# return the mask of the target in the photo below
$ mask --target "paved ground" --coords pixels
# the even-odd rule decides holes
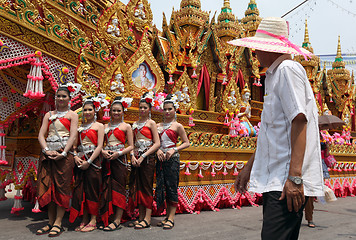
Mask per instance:
[[[68,222],[68,216],[65,217],[64,226],[66,230],[58,239],[104,239],[108,240],[113,239],[131,239],[160,240],[167,239],[171,240],[178,239],[199,239],[203,240],[210,239],[259,239],[262,220],[261,215],[262,207],[244,207],[239,210],[231,209],[223,209],[219,212],[205,211],[198,214],[179,214],[176,218],[176,225],[174,229],[170,231],[165,231],[160,228],[155,226],[161,218],[154,218],[152,221],[152,227],[144,230],[135,230],[125,226],[120,230],[108,233],[97,230],[90,233],[78,233],[73,231],[74,226],[71,226]],[[320,203],[315,203],[315,208],[314,217],[317,227],[313,229],[307,227],[304,220],[301,230],[300,239],[304,240],[319,239],[327,240],[342,239],[356,239],[356,197],[346,197],[332,203],[324,205]],[[13,198],[0,203],[0,239],[48,239],[47,235],[37,236],[33,233],[39,228],[46,224],[46,213],[35,214],[31,212],[32,205],[26,202],[22,202],[25,209],[19,216],[9,214],[13,203]]]

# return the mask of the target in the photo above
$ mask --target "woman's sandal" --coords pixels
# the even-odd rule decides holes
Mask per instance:
[[[156,225],[159,227],[163,227],[163,225],[167,222],[168,218],[167,217],[163,220],[161,221]]]
[[[172,220],[167,219],[166,223],[163,225],[163,229],[166,230],[171,230],[174,226],[174,221],[170,221]],[[169,224],[168,223],[168,222],[172,224],[171,225]]]
[[[106,232],[118,230],[122,228],[121,225],[122,224],[117,224],[116,222],[112,222],[112,223],[108,225],[108,226],[103,229],[103,231],[108,231]],[[114,228],[110,227],[111,224],[115,225],[114,226]]]
[[[137,230],[146,229],[144,228],[148,228],[150,227],[150,223],[149,225],[146,220],[143,220],[141,221],[137,224],[136,224],[134,228]],[[142,224],[144,223],[145,225]]]
[[[61,233],[65,231],[63,227],[57,225],[53,225],[52,230],[51,228],[49,235],[48,233],[48,237],[57,237],[61,235]],[[55,233],[50,233],[53,232]]]
[[[96,225],[97,224],[87,224],[83,229],[82,227],[81,232],[89,232],[93,231],[97,228]]]
[[[315,228],[315,224],[311,221],[309,222],[308,223],[308,227],[313,228]]]
[[[134,225],[136,225],[140,222],[137,220],[130,222],[127,226],[131,228],[134,227],[136,226]]]
[[[52,227],[49,223],[47,225],[36,231],[36,235],[43,235],[49,233]],[[48,228],[47,229],[47,230],[44,229]]]
[[[75,228],[75,230],[76,232],[80,232],[85,226],[86,224],[82,222],[79,226]]]

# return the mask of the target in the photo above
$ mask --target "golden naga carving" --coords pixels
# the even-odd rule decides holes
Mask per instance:
[[[104,93],[113,100],[117,96],[129,96],[131,91],[131,87],[129,79],[131,77],[128,73],[127,68],[121,56],[119,54],[115,60],[111,64],[111,65],[107,67],[100,80],[100,92]]]
[[[133,51],[135,51],[137,47],[131,32],[128,27],[126,20],[125,22],[125,17],[121,9],[123,4],[119,1],[116,1],[111,7],[104,11],[103,15],[99,19],[97,25],[97,30],[96,28],[97,35],[101,40],[106,42],[108,46],[115,48],[117,53],[121,47],[125,47]]]
[[[147,32],[145,31],[143,34],[140,46],[134,54],[130,58],[126,63],[126,68],[127,66],[129,76],[127,82],[131,86],[130,89],[129,95],[136,97],[141,97],[144,92],[155,89],[156,92],[161,92],[163,89],[165,84],[164,77],[160,67],[157,62],[152,53],[151,45],[148,40]]]
[[[76,82],[82,85],[82,89],[85,93],[85,95],[94,96],[98,93],[98,88],[97,83],[92,80],[88,79],[88,74],[91,68],[90,63],[87,57],[89,48],[86,46],[81,49],[80,55],[79,59],[80,63],[77,67],[75,71],[75,74]]]
[[[153,17],[150,5],[147,0],[131,0],[127,5],[127,6],[126,10],[129,21],[132,21],[133,26],[138,30],[142,32],[147,28],[151,28],[152,24]]]
[[[197,85],[197,81],[193,81],[189,76],[187,73],[187,69],[185,68],[184,72],[176,82],[172,92],[176,94],[180,100],[179,105],[179,110],[180,108],[182,114],[186,114],[187,110],[188,112],[190,108],[192,108],[196,109],[196,98],[197,92],[196,94]]]
[[[239,110],[239,106],[241,105],[242,101],[241,94],[240,96],[239,88],[236,83],[234,79],[231,79],[227,85],[223,93],[222,104],[222,110],[224,111],[229,110],[230,113],[235,113],[236,110]]]

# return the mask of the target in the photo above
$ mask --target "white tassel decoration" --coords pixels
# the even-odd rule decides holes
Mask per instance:
[[[19,212],[20,211],[24,209],[22,206],[21,201],[22,199],[21,190],[18,189],[16,194],[14,198],[14,203],[13,207],[11,211],[12,214],[18,214]]]

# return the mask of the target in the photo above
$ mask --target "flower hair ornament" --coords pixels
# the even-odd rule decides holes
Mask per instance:
[[[114,100],[111,105],[114,105],[116,103],[121,103],[124,109],[124,111],[127,111],[127,108],[131,107],[131,106],[133,99],[134,98],[128,98],[124,97],[126,98],[122,98],[119,100]]]
[[[104,108],[109,105],[109,101],[107,100],[106,99],[106,94],[99,94],[95,97],[89,98],[89,97],[84,100],[83,106],[88,102],[92,102],[94,106],[95,110],[95,112],[98,112],[101,108],[102,107]]]
[[[163,107],[165,98],[166,98],[167,94],[162,92],[163,93],[160,93],[156,94],[156,96],[154,102],[154,106],[155,110],[159,111],[163,111]]]
[[[155,95],[153,91],[148,92],[144,97],[143,97],[140,99],[146,101],[149,105],[150,103],[152,107],[154,106],[154,102],[155,96],[153,95]]]
[[[74,83],[70,82],[68,83],[59,85],[59,87],[57,90],[62,87],[66,88],[68,89],[70,93],[70,97],[72,98],[78,94],[80,92],[82,85],[78,83]]]
[[[168,103],[172,103],[176,109],[179,109],[179,105],[180,97],[175,94],[172,94],[171,98],[169,99],[165,99],[163,104]]]

